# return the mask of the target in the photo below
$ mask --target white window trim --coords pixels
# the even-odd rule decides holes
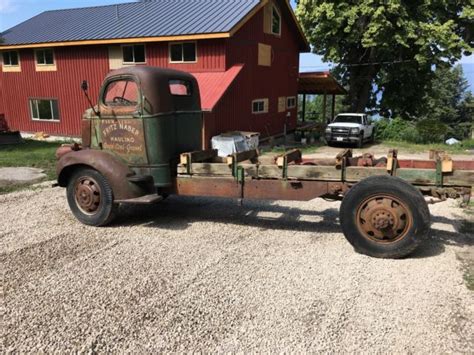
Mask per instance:
[[[282,24],[282,17],[280,12],[278,8],[273,3],[272,7],[271,22],[271,26],[270,31],[273,35],[277,36],[281,36]],[[278,33],[273,32],[273,19],[274,13],[273,15],[273,10],[274,10],[278,13],[280,21],[279,22],[279,29]]]
[[[61,119],[46,119],[34,118],[32,105],[34,100],[39,101],[50,101],[50,105],[51,113],[55,113],[54,112],[52,104],[52,101],[58,101],[57,99],[45,98],[28,98],[30,109],[30,110],[32,121],[51,122],[59,123]],[[59,113],[59,104],[58,106],[58,115]],[[37,110],[39,114],[39,109],[37,106]]]
[[[20,57],[19,52],[20,51],[14,50],[8,50],[1,53],[2,59],[1,57],[3,66],[9,68],[13,68],[20,67],[21,65]],[[7,53],[10,52],[17,52],[18,64],[14,65],[10,64],[5,64],[3,55],[5,54],[3,53]]]
[[[168,55],[169,63],[174,64],[190,64],[197,63],[198,61],[198,48],[197,41],[185,41],[183,42],[170,42],[168,46]],[[181,61],[172,61],[171,58],[171,46],[180,44],[182,45],[186,43],[194,43],[195,47],[195,61],[184,61],[184,51],[182,51],[182,56],[183,60]]]
[[[41,48],[35,50],[35,64],[36,66],[45,67],[52,67],[56,65],[56,61],[54,48]],[[43,50],[51,50],[53,55],[53,63],[51,64],[44,64],[38,63],[38,57],[37,55],[38,51],[42,51]]]
[[[296,97],[294,96],[289,96],[291,97],[287,97],[287,105],[286,103],[287,109],[292,109],[296,108],[297,104]],[[291,99],[295,100],[294,101],[294,105],[290,106],[289,101]]]
[[[144,44],[123,44],[125,45],[121,45],[121,49],[122,63],[124,65],[145,64],[147,63],[146,59],[147,59],[146,45]],[[145,61],[143,62],[136,62],[135,59],[135,55],[134,46],[138,46],[139,45],[144,47],[144,57]],[[132,47],[133,49],[133,55],[134,61],[132,62],[128,62],[124,61],[123,48],[126,47]]]
[[[260,114],[264,114],[268,113],[269,109],[269,99],[267,98],[259,98],[261,99],[256,99],[252,101],[251,106],[251,110],[252,114],[256,114],[256,115]],[[262,111],[254,111],[254,104],[258,102],[263,102],[264,108],[264,110]]]

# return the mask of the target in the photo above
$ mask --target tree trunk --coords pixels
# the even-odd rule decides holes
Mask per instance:
[[[376,58],[376,50],[372,48],[369,50],[364,50],[356,51],[349,56],[350,63],[353,65],[349,67],[349,81],[350,87],[349,92],[349,96],[351,111],[357,113],[363,113],[368,106],[371,94],[373,90],[373,83],[380,69],[380,65],[376,64],[368,64],[374,62]]]

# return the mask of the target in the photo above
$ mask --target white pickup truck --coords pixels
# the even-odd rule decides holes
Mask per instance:
[[[369,120],[366,114],[350,113],[338,114],[335,119],[328,125],[325,131],[325,137],[328,144],[342,142],[356,143],[359,148],[363,146],[364,142],[368,141],[373,142],[375,137],[374,127]]]

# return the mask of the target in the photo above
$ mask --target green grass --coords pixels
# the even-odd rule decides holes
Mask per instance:
[[[381,143],[385,146],[390,147],[398,147],[399,151],[403,151],[409,153],[413,153],[426,152],[432,149],[446,151],[444,152],[455,154],[468,154],[467,150],[474,150],[474,140],[466,140],[459,144],[454,145],[438,144],[418,144],[410,143],[402,141],[385,141]]]
[[[298,149],[304,154],[306,154],[315,153],[318,149],[319,148],[327,145],[322,142],[317,142],[310,145],[300,146],[301,145],[293,146],[289,145],[285,147],[281,146],[276,146],[272,148],[271,149],[266,147],[260,150],[261,153],[269,153],[282,154],[286,151],[297,148]]]
[[[56,142],[52,143],[30,140],[24,140],[24,143],[13,145],[0,145],[0,167],[31,167],[43,169],[49,181],[55,179],[55,166],[56,162],[55,153],[56,150],[63,142]],[[26,186],[11,186],[0,188],[0,193],[6,193],[15,191],[25,187]]]

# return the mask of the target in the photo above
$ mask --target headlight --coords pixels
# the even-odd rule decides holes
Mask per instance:
[[[327,133],[331,133],[331,128],[329,127],[327,127],[325,131]]]
[[[355,135],[359,134],[359,128],[351,128],[350,133],[351,134],[355,134]]]

